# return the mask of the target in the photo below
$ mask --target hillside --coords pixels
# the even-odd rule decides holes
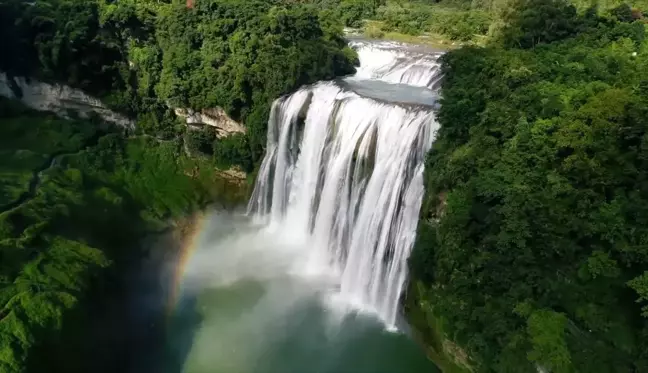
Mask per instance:
[[[648,254],[646,161],[648,93],[645,27],[641,12],[625,4],[603,12],[583,11],[559,0],[520,1],[504,16],[505,25],[485,48],[469,47],[447,53],[443,65],[445,76],[442,105],[439,116],[442,126],[426,164],[427,196],[419,226],[418,239],[410,264],[417,282],[418,301],[434,331],[429,335],[441,352],[477,372],[535,372],[538,367],[551,372],[640,372],[648,369],[648,323],[646,311]],[[461,348],[461,354],[451,347],[450,341]]]

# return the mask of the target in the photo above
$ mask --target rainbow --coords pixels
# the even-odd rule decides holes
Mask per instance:
[[[181,301],[183,280],[186,270],[186,268],[192,256],[199,246],[200,236],[206,221],[205,215],[199,214],[183,221],[178,230],[180,237],[181,246],[178,255],[172,276],[170,293],[168,298],[167,311],[168,316],[172,315],[177,305]]]

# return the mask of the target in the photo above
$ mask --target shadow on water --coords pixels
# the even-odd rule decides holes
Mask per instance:
[[[231,319],[235,318],[240,314],[242,309],[248,309],[254,306],[255,299],[263,294],[264,289],[256,283],[248,281],[240,281],[228,287],[204,291],[198,294],[192,293],[184,294],[178,302],[169,318],[164,348],[159,351],[158,361],[162,362],[156,372],[171,373],[178,373],[185,372],[188,361],[198,339],[198,333],[209,327],[210,316],[216,308],[221,318]],[[213,354],[219,354],[218,350]],[[215,344],[213,348],[218,348]]]
[[[168,373],[181,373],[195,337],[195,333],[200,326],[203,320],[202,316],[197,311],[197,299],[195,295],[183,297],[179,302],[173,314],[169,317],[168,328],[165,338],[165,343],[161,352],[162,358],[157,360],[158,368],[157,372]]]
[[[199,329],[202,319],[196,308],[197,298],[189,295],[176,304],[171,304],[176,284],[176,269],[181,251],[181,242],[171,231],[151,236],[143,241],[144,255],[137,260],[119,265],[96,285],[83,307],[67,316],[64,322],[63,335],[55,340],[48,340],[37,353],[40,358],[31,360],[28,372],[69,373],[180,373],[194,336],[194,332]],[[173,349],[168,345],[171,340]]]

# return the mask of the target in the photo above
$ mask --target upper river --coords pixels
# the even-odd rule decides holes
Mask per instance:
[[[358,52],[361,64],[355,76],[306,87],[275,102],[269,122],[267,153],[257,178],[257,183],[247,210],[238,214],[218,212],[209,213],[197,223],[193,234],[185,239],[183,254],[172,271],[173,286],[168,307],[168,346],[163,365],[166,371],[193,373],[395,373],[439,372],[410,337],[399,307],[407,276],[407,259],[413,245],[423,191],[422,177],[425,154],[430,148],[438,126],[434,117],[439,77],[438,52],[394,43],[357,40],[350,43]]]

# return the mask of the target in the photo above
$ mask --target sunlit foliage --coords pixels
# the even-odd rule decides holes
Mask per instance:
[[[466,48],[448,53],[443,60],[445,80],[439,119],[443,125],[427,162],[427,197],[420,226],[419,239],[411,261],[413,273],[427,284],[430,311],[445,322],[445,336],[463,346],[478,372],[536,372],[538,366],[552,372],[638,372],[647,370],[646,271],[648,260],[648,92],[645,26],[642,21],[603,12],[580,12],[563,0],[519,0],[507,13],[501,35],[486,48]]]
[[[8,43],[0,63],[0,69],[16,75],[32,76],[67,83],[98,95],[112,107],[137,118],[139,130],[167,139],[177,136],[181,129],[170,107],[187,107],[197,109],[221,106],[228,114],[248,127],[244,149],[224,163],[235,163],[240,159],[252,159],[254,163],[259,163],[264,149],[267,119],[272,101],[302,85],[353,73],[357,58],[342,37],[342,24],[310,4],[288,4],[282,1],[248,0],[198,0],[193,8],[187,8],[184,1],[165,2],[124,0],[106,1],[55,0],[31,3],[18,0],[6,0],[0,3],[0,36]],[[241,165],[251,170],[249,162]]]

